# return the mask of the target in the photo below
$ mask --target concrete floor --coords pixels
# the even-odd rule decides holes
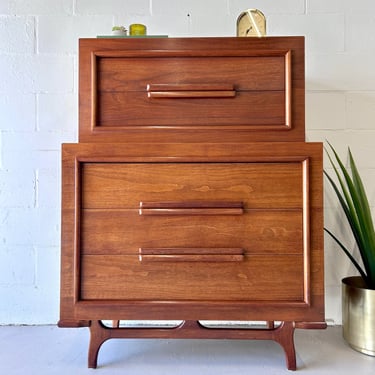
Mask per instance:
[[[87,369],[87,353],[89,334],[88,329],[60,329],[54,326],[1,326],[0,331],[0,374],[9,375],[71,375],[98,374],[165,375],[169,374],[178,375],[195,375],[268,374],[272,375],[294,373],[286,370],[283,351],[277,343],[266,341],[190,340],[139,340],[127,339],[106,341],[99,352],[98,366],[97,370]],[[341,337],[341,327],[330,327],[326,330],[312,331],[296,330],[295,339],[298,373],[319,375],[324,374],[350,374],[367,375],[375,373],[375,358],[358,353],[347,346]]]

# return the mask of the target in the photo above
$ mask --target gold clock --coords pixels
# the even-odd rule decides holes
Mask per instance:
[[[247,37],[254,36],[261,37],[266,35],[266,19],[264,15],[260,10],[256,9],[249,9],[244,11],[238,16],[237,21],[237,36],[243,37]]]

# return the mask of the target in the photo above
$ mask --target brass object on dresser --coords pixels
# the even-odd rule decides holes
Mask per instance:
[[[237,19],[236,28],[236,33],[237,37],[262,37],[266,36],[266,18],[262,11],[255,9],[248,9],[240,13]]]
[[[325,328],[324,306],[322,166],[322,144],[304,142],[304,42],[302,37],[281,37],[277,38],[184,38],[121,40],[84,39],[80,41],[80,104],[79,143],[62,145],[62,246],[60,327],[90,327],[89,367],[96,367],[100,345],[108,339],[134,337],[163,338],[272,339],[284,348],[288,369],[297,369],[293,337],[295,328]],[[266,321],[266,329],[206,328],[202,320]],[[119,320],[181,320],[181,324],[173,328],[119,328]],[[115,328],[104,327],[102,320],[114,320]]]

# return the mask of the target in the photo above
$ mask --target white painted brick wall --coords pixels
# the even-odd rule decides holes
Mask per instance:
[[[306,1],[304,0],[285,0],[281,1],[267,0],[235,0],[231,1],[228,1],[231,14],[238,15],[242,11],[248,8],[257,8],[263,11],[267,15],[276,14],[280,15],[289,14],[304,14],[306,9],[305,5]]]
[[[269,17],[268,28],[269,33],[275,35],[306,35],[306,45],[308,48],[307,53],[333,53],[342,52],[344,49],[344,14],[337,14],[313,13],[315,14],[291,15],[272,15]],[[310,31],[314,29],[314,33]]]
[[[9,4],[9,9],[12,14],[29,14],[33,15],[56,14],[73,14],[73,8],[74,0],[48,0],[50,1],[42,0],[6,0]]]
[[[0,33],[1,37],[0,42],[0,51],[8,53],[33,53],[35,48],[35,18],[28,16],[0,16]]]
[[[267,15],[269,35],[306,35],[306,115],[307,137],[309,141],[330,140],[344,156],[348,145],[352,148],[361,170],[372,204],[375,209],[375,159],[374,155],[375,127],[375,2],[371,0],[287,0],[283,1],[265,0],[179,0],[32,0],[0,0],[0,307],[0,324],[23,323],[55,323],[58,319],[59,291],[60,215],[60,148],[61,142],[77,142],[77,54],[78,38],[108,33],[114,24],[146,23],[150,34],[167,34],[171,36],[235,36],[235,23],[239,13],[249,7],[260,8]],[[326,318],[340,324],[340,279],[355,271],[327,237],[325,246],[326,270]],[[325,224],[345,236],[346,230],[340,223],[342,215],[327,185],[325,195]]]
[[[38,53],[52,53],[56,54],[67,53],[77,53],[78,49],[78,39],[80,38],[95,37],[102,34],[106,35],[113,25],[113,16],[109,15],[96,15],[80,16],[42,16],[38,18]]]
[[[119,13],[131,15],[138,14],[150,14],[151,5],[151,1],[147,0],[139,0],[135,1],[127,0],[108,0],[104,1],[100,0],[76,0],[76,7],[75,11],[77,14],[88,15],[115,15]]]

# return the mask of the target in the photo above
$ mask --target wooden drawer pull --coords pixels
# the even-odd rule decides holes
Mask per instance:
[[[148,262],[236,262],[244,260],[244,249],[240,248],[139,248],[139,261],[143,262],[147,261]]]
[[[210,98],[215,97],[228,98],[236,96],[236,91],[234,90],[234,86],[229,84],[206,84],[147,84],[147,94],[149,98]]]
[[[244,212],[243,202],[140,202],[139,209],[139,215],[159,216],[160,215],[242,215]]]

